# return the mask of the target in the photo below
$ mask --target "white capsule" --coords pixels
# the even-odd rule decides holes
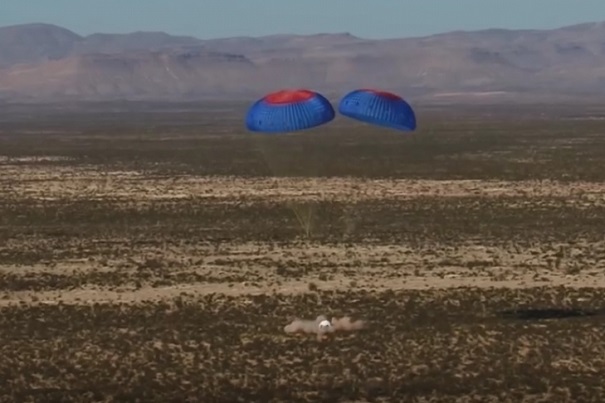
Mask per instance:
[[[319,330],[322,331],[326,331],[330,330],[332,326],[330,322],[328,320],[324,320],[319,323]]]

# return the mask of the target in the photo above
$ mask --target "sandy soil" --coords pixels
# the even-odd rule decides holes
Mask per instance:
[[[41,276],[67,277],[110,274],[119,279],[111,286],[87,285],[74,289],[5,292],[0,304],[59,301],[80,303],[119,300],[125,302],[170,298],[184,293],[193,294],[223,293],[229,295],[276,293],[305,293],[311,289],[336,290],[350,289],[387,290],[472,287],[528,288],[536,286],[605,287],[605,242],[584,242],[578,239],[573,246],[566,244],[536,244],[529,248],[520,248],[516,245],[496,246],[473,242],[457,247],[435,243],[421,247],[398,244],[380,244],[350,243],[344,244],[247,242],[216,245],[144,245],[126,249],[117,257],[108,258],[106,252],[115,246],[102,240],[91,240],[86,248],[92,249],[86,259],[58,258],[28,266],[0,264],[0,272],[14,279]],[[134,171],[103,171],[98,167],[70,167],[20,166],[4,160],[0,181],[3,191],[16,200],[46,200],[57,199],[65,201],[98,199],[116,202],[132,203],[164,200],[168,202],[208,198],[217,203],[241,203],[241,199],[262,202],[332,199],[352,201],[366,199],[405,199],[423,197],[441,198],[470,196],[488,198],[511,196],[564,198],[566,203],[580,208],[584,204],[592,206],[605,203],[605,183],[559,183],[550,181],[516,182],[463,180],[459,181],[334,179],[203,177],[158,178]],[[192,284],[173,284],[153,287],[132,285],[147,261],[153,261],[171,274],[182,272],[202,280]],[[0,249],[35,249],[41,246],[13,238]],[[67,249],[82,247],[79,240],[73,239],[54,246]],[[127,239],[113,239],[117,246],[129,244]],[[563,251],[563,257],[556,257],[558,251]]]
[[[114,201],[136,201],[192,199],[209,199],[216,202],[237,203],[247,200],[281,201],[288,200],[306,201],[311,200],[325,200],[352,201],[378,199],[407,199],[425,197],[523,197],[528,198],[539,197],[570,198],[569,203],[575,205],[592,204],[605,205],[605,183],[538,181],[520,181],[516,182],[472,180],[368,180],[356,178],[247,178],[228,176],[195,176],[159,177],[136,171],[107,171],[95,166],[73,167],[22,166],[5,163],[0,174],[0,189],[17,197],[46,200],[61,199],[106,199]]]

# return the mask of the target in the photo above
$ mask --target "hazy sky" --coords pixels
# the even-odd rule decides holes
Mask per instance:
[[[369,38],[416,36],[461,29],[470,30],[494,27],[507,28],[549,28],[590,21],[605,21],[605,0],[0,0],[0,26],[34,22],[41,22],[57,24],[81,34],[97,32],[130,32],[139,30],[158,31],[208,38],[245,35],[254,36],[281,33],[349,32],[358,36]]]

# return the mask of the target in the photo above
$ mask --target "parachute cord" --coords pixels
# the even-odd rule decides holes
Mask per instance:
[[[287,201],[286,205],[293,213],[301,229],[301,231],[308,240],[311,236],[312,231],[312,227],[311,220],[313,215],[310,206],[307,212],[306,217],[301,213],[295,204],[291,201]],[[255,147],[262,155],[263,164],[264,164],[268,171],[272,172],[275,174],[278,169],[274,166],[269,163],[269,156],[266,149],[257,142],[255,142]],[[275,177],[275,185],[279,187],[279,182]]]
[[[290,207],[294,213],[296,217],[299,224],[303,230],[306,238],[310,240],[311,234],[311,215],[310,210],[308,213],[306,219],[302,215],[292,204],[292,207]]]

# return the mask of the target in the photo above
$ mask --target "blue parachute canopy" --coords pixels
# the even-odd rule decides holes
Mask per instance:
[[[330,102],[322,95],[316,92],[304,89],[282,90],[269,94],[257,101],[249,108],[246,118],[246,126],[248,130],[256,132],[275,133],[298,131],[307,129],[328,123],[335,118],[335,112]]]
[[[339,112],[343,115],[356,120],[376,125],[404,131],[412,131],[416,129],[416,120],[414,111],[408,103],[399,96],[390,92],[382,91],[371,89],[357,89],[349,93],[342,98],[339,105]]]

